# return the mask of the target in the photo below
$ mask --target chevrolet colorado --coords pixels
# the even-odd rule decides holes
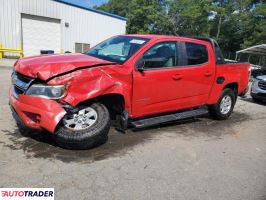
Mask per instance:
[[[238,96],[247,92],[249,76],[249,63],[231,63],[225,61],[217,43],[213,39],[181,37],[158,35],[121,35],[110,38],[84,53],[46,55],[24,58],[19,60],[15,63],[12,75],[12,86],[9,93],[9,102],[20,131],[26,132],[36,129],[43,129],[51,133],[59,146],[72,149],[87,149],[103,143],[107,140],[112,119],[117,129],[124,131],[129,127],[141,128],[175,120],[199,116],[209,113],[216,119],[223,120],[228,118],[231,114]]]

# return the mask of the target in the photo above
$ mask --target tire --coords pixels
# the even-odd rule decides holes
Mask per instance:
[[[66,125],[67,117],[68,116],[65,116],[58,126],[58,127],[54,135],[56,144],[62,148],[69,149],[74,149],[78,150],[89,149],[105,143],[107,141],[108,137],[108,133],[110,129],[110,117],[108,109],[102,104],[100,103],[94,103],[88,107],[84,109],[90,109],[94,110],[97,114],[97,118],[95,120],[94,124],[88,127],[81,130],[78,130],[72,129]],[[80,111],[85,108],[80,106],[79,111]]]
[[[236,103],[236,99],[237,97],[234,91],[228,88],[227,88],[223,90],[221,95],[217,103],[213,105],[210,106],[210,113],[213,118],[219,120],[225,120],[229,118],[233,111],[235,103]],[[227,99],[229,99],[231,100],[231,104],[230,109],[229,106],[224,106],[227,108],[223,110],[222,111],[222,107],[224,107],[223,100],[227,101]],[[230,103],[228,102],[229,103],[224,105],[229,105]]]
[[[16,125],[17,123],[18,130],[21,134],[22,135],[26,137],[28,137],[32,134],[30,133],[33,132],[33,130],[27,127],[21,122],[17,122]]]
[[[19,118],[17,114],[15,114],[15,111],[11,110],[13,111],[12,113],[13,117],[16,121],[16,123],[18,130],[20,133],[22,135],[26,137],[30,136],[30,134],[32,131],[33,130],[25,126],[21,119]]]

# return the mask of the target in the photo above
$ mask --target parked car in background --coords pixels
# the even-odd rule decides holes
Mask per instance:
[[[192,38],[157,35],[121,35],[109,39],[96,46],[84,54],[64,54],[46,55],[21,59],[15,64],[12,76],[13,85],[9,93],[9,102],[20,131],[25,132],[35,129],[45,129],[53,135],[58,145],[65,148],[78,149],[85,149],[93,147],[106,141],[111,124],[111,120],[115,120],[115,127],[123,132],[130,126],[141,128],[171,121],[203,115],[209,112],[216,119],[223,120],[229,118],[232,112],[238,96],[246,93],[249,79],[249,64],[236,62],[226,62],[223,57],[216,41],[206,38]]]
[[[252,79],[253,81],[251,87],[251,93],[250,93],[254,101],[258,102],[266,100],[266,70],[258,69],[260,70],[255,70],[257,71],[253,73],[253,77]]]

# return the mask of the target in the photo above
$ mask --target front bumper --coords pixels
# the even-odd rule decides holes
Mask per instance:
[[[251,96],[256,99],[262,100],[266,100],[266,93],[252,93],[251,91]]]
[[[46,99],[38,97],[24,95],[22,94],[18,96],[18,98],[14,97],[12,93],[12,89],[10,89],[9,92],[9,103],[11,107],[11,109],[19,119],[14,118],[17,120],[21,120],[25,126],[34,129],[45,129],[51,133],[54,133],[55,130],[57,125],[64,116],[66,112],[62,107],[60,104],[53,100]]]

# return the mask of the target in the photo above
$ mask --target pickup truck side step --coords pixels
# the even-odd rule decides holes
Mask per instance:
[[[199,107],[201,108],[190,110],[184,111],[166,115],[153,117],[144,119],[137,120],[135,121],[131,121],[131,124],[136,128],[142,128],[158,124],[168,122],[184,119],[190,118],[192,117],[201,116],[206,114],[209,112],[207,107]]]

